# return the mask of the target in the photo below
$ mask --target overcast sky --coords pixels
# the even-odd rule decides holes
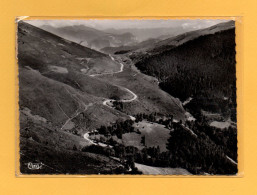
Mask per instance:
[[[78,25],[83,25],[101,30],[113,28],[116,29],[137,28],[161,28],[166,27],[164,28],[176,27],[181,26],[185,28],[189,27],[198,29],[201,28],[205,28],[216,24],[221,22],[225,22],[229,20],[208,20],[204,19],[200,20],[180,20],[176,19],[162,20],[111,20],[104,20],[90,19],[88,20],[26,20],[26,22],[39,27],[43,25],[49,25],[57,27],[69,26]]]

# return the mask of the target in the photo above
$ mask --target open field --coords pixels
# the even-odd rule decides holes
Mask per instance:
[[[148,147],[155,147],[159,146],[160,147],[160,151],[162,152],[167,150],[166,147],[167,139],[168,139],[170,135],[169,134],[170,131],[167,129],[162,125],[156,123],[152,123],[145,121],[141,121],[143,122],[135,123],[134,125],[135,129],[140,131],[141,133],[142,134],[132,133],[128,133],[124,134],[122,138],[124,145],[129,146],[133,146],[137,147],[141,149],[144,147],[141,142],[142,135],[143,136],[145,136],[145,145]]]
[[[148,175],[191,175],[191,173],[189,173],[186,169],[178,168],[167,168],[159,167],[155,167],[144,165],[137,163],[135,163],[135,166],[141,171],[142,171],[143,174]]]

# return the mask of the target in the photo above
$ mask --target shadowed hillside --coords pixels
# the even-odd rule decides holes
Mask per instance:
[[[205,29],[190,32],[155,43],[150,47],[144,47],[129,51],[127,55],[132,59],[138,69],[142,72],[158,79],[160,88],[167,92],[171,95],[180,99],[187,111],[191,113],[193,117],[189,117],[185,123],[175,124],[171,125],[170,137],[167,146],[169,157],[168,156],[170,167],[180,167],[185,168],[192,173],[197,174],[209,173],[212,174],[237,174],[237,153],[236,94],[236,70],[235,31],[234,20],[226,23],[222,23]],[[154,163],[143,160],[145,164],[152,165]]]
[[[165,51],[179,46],[190,41],[200,37],[201,36],[214,34],[225,30],[234,29],[235,27],[234,21],[228,21],[230,22],[220,23],[218,24],[207,28],[188,32],[180,34],[176,36],[172,36],[168,38],[165,38],[160,41],[156,42],[152,42],[152,45],[148,44],[147,47],[142,47],[137,49],[133,51],[137,55],[143,55],[140,57],[145,57],[156,54],[159,54]]]
[[[225,118],[231,116],[233,120],[236,120],[236,115],[235,110],[236,106],[236,102],[235,53],[235,30],[232,22],[220,24],[203,30],[196,31],[163,41],[158,43],[154,50],[150,50],[145,55],[141,53],[135,53],[130,56],[136,62],[136,66],[143,72],[158,78],[160,87],[172,95],[179,98],[184,101],[189,98],[194,98],[188,105],[196,112],[200,112],[199,108],[212,112],[222,113]]]

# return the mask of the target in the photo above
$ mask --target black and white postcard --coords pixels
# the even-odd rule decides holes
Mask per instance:
[[[137,20],[86,19],[88,20],[20,20],[17,25],[17,52],[19,75],[19,168],[21,174],[56,175],[64,174],[77,175],[218,175],[234,175],[238,174],[237,159],[237,120],[235,22],[231,20],[197,19]]]

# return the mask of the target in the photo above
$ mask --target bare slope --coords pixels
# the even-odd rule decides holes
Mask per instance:
[[[118,111],[114,112],[111,108],[96,105],[102,105],[104,98],[111,98],[114,96],[120,99],[131,95],[125,90],[111,84],[107,82],[103,82],[95,78],[88,76],[80,70],[86,66],[90,69],[90,65],[81,64],[81,59],[89,58],[93,61],[97,62],[97,66],[92,66],[92,68],[99,67],[114,71],[119,69],[120,65],[112,60],[109,56],[89,49],[74,43],[68,41],[25,23],[21,22],[19,26],[18,52],[19,64],[20,94],[20,106],[29,108],[33,114],[38,115],[45,118],[49,121],[60,127],[70,118],[74,118],[87,111],[91,107],[95,108],[96,114],[100,108],[101,116],[105,115],[104,119],[94,119],[94,123],[90,122],[91,118],[87,119],[91,126],[83,126],[84,131],[89,128],[95,128],[91,125],[99,126],[116,120],[121,117],[128,117]]]
[[[86,73],[95,73],[102,72],[114,69],[119,69],[119,64],[116,63],[107,55],[90,49],[64,39],[38,28],[31,25],[23,22],[18,22],[18,29],[19,33],[18,40],[19,51],[18,55],[20,66],[25,65],[43,72],[51,71],[50,66],[54,66],[66,68],[69,71],[75,70],[81,72],[87,70]]]
[[[112,75],[105,75],[99,76],[99,79],[110,82],[110,83],[124,87],[131,91],[137,95],[137,100],[127,103],[123,103],[123,111],[128,114],[132,115],[140,113],[147,113],[158,112],[162,114],[172,114],[176,119],[180,120],[180,119],[184,120],[184,112],[185,112],[181,103],[179,100],[174,98],[167,93],[161,90],[156,83],[156,79],[155,79],[139,72],[127,57],[122,55],[118,57],[120,61],[124,61],[125,66],[124,67],[124,71],[118,74]]]
[[[46,165],[52,164],[53,168],[44,168],[50,173],[96,173],[103,172],[107,173],[117,168],[121,164],[110,161],[108,157],[86,153],[81,153],[79,150],[84,146],[91,143],[81,137],[84,133],[97,128],[102,125],[107,126],[118,120],[123,120],[131,118],[126,114],[146,113],[159,112],[165,114],[173,114],[176,119],[184,119],[184,110],[180,102],[172,97],[157,86],[153,78],[140,73],[134,66],[128,63],[123,63],[121,69],[121,60],[112,58],[112,57],[66,40],[25,23],[21,21],[18,26],[19,94],[20,117],[21,149],[21,169],[24,174],[29,172],[26,164],[28,161],[35,162],[40,161]],[[124,110],[118,111],[103,104],[107,99],[113,99],[120,100],[125,106]]]
[[[121,165],[104,156],[87,153],[83,153],[79,150],[90,143],[81,136],[87,131],[103,125],[107,125],[119,119],[128,119],[129,117],[123,113],[103,105],[102,104],[105,98],[109,98],[115,95],[119,98],[123,98],[130,94],[116,86],[110,84],[88,76],[80,70],[85,67],[91,70],[91,68],[100,67],[99,71],[104,72],[104,68],[114,70],[120,68],[119,64],[114,62],[109,56],[89,49],[56,36],[37,28],[23,22],[20,22],[18,26],[18,47],[19,81],[20,133],[20,169],[22,173],[45,174],[75,174],[94,174],[111,172]],[[42,163],[42,168],[36,171],[28,169],[28,162]],[[97,64],[88,64],[88,59]]]
[[[149,166],[137,163],[135,163],[135,165],[138,169],[140,171],[144,174],[147,175],[192,175],[186,169],[180,168],[169,168],[157,167]]]

